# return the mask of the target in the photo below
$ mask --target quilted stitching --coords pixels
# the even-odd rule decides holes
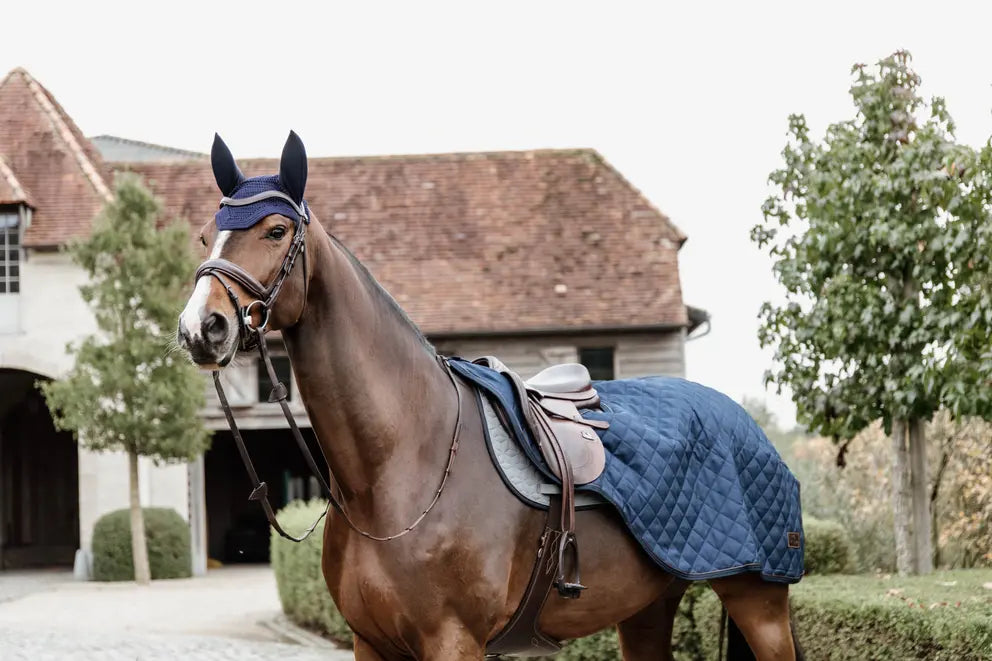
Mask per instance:
[[[596,382],[603,410],[583,410],[584,417],[609,421],[611,428],[599,432],[606,450],[606,465],[602,476],[582,489],[598,492],[616,507],[645,552],[666,570],[688,580],[701,580],[756,570],[767,580],[792,583],[803,577],[804,538],[802,531],[799,485],[761,429],[737,403],[715,390],[678,378],[656,377],[644,379]],[[505,378],[485,368],[452,359],[451,366],[497,397],[510,414],[512,426],[517,437],[527,439],[522,448],[542,472],[547,471],[518,417],[519,408]],[[788,547],[788,532],[800,532],[800,549]]]
[[[600,433],[607,451],[605,472],[589,487],[599,491],[620,510],[631,531],[655,560],[681,577],[697,581],[754,569],[769,580],[796,582],[803,575],[803,547],[799,485],[761,429],[740,405],[715,390],[681,379],[658,377],[645,379],[596,382],[605,411],[584,410],[584,417],[610,421],[610,428]],[[800,549],[788,548],[788,532],[800,532]]]

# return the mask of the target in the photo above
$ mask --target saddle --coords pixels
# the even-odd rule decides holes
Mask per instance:
[[[579,364],[551,366],[526,382],[496,358],[486,357],[473,361],[506,375],[515,388],[529,430],[549,469],[561,483],[560,493],[552,493],[545,530],[541,537],[535,566],[520,606],[505,628],[487,646],[487,654],[546,654],[558,651],[561,645],[539,631],[537,622],[552,585],[563,599],[578,598],[585,588],[580,581],[578,545],[575,534],[575,488],[598,478],[605,466],[605,450],[595,429],[608,429],[608,422],[583,419],[578,409],[598,407],[599,399],[586,368]]]

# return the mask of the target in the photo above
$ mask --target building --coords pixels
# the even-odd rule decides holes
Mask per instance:
[[[689,334],[706,321],[706,314],[683,303],[677,260],[685,236],[594,150],[544,150],[540,151],[355,158],[311,158],[307,198],[317,217],[354,251],[442,353],[471,357],[493,353],[526,376],[557,362],[582,361],[598,379],[685,373],[684,345]],[[95,322],[76,291],[86,276],[57,248],[71,238],[85,235],[95,214],[110,195],[115,172],[138,172],[164,202],[168,218],[183,217],[195,228],[212,219],[219,196],[205,155],[108,136],[87,139],[50,93],[25,71],[17,68],[0,81],[0,436],[0,567],[70,562],[76,549],[89,549],[93,523],[102,513],[128,505],[125,456],[77,449],[70,435],[53,430],[48,412],[33,386],[38,379],[56,379],[72,366],[65,345],[95,330]],[[194,464],[157,467],[142,461],[142,498],[145,505],[174,507],[191,521],[198,567],[203,568],[206,555],[226,561],[266,559],[268,537],[264,517],[246,498],[249,488],[217,401],[209,390],[202,415],[214,434],[212,449]],[[287,436],[278,406],[266,402],[270,383],[250,360],[224,372],[248,444],[279,501],[317,494]],[[238,161],[248,176],[279,171],[276,158]],[[277,369],[292,382],[285,354],[275,358]],[[292,406],[305,426],[305,411],[293,392]]]

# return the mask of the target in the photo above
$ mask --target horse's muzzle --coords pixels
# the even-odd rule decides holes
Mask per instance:
[[[224,315],[216,312],[207,315],[201,322],[198,329],[190,330],[184,319],[180,318],[177,330],[177,344],[188,353],[193,362],[202,367],[225,366],[230,362],[237,348],[237,334],[232,332],[232,324]]]

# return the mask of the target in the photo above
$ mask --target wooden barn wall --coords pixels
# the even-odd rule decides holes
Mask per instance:
[[[614,334],[571,336],[538,336],[511,338],[481,338],[450,340],[438,340],[434,342],[439,352],[445,355],[457,355],[467,359],[488,355],[496,356],[526,379],[552,364],[578,361],[579,347],[613,347],[615,352],[615,378],[629,378],[660,375],[681,376],[685,375],[685,330],[644,334]]]

